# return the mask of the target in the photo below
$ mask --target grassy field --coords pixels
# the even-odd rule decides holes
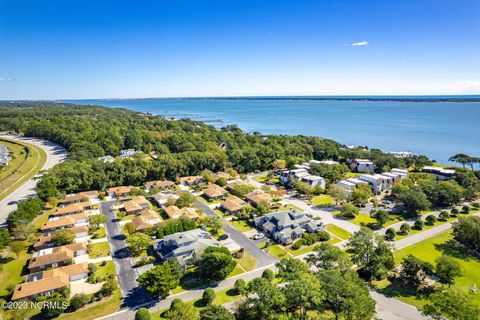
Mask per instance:
[[[312,205],[315,206],[332,206],[334,203],[334,198],[329,195],[323,194],[322,195],[315,197],[311,200]]]
[[[472,285],[480,283],[480,259],[474,257],[463,251],[450,248],[445,244],[451,237],[451,230],[428,239],[395,252],[395,260],[397,264],[401,262],[404,257],[411,254],[422,260],[427,261],[435,265],[435,259],[441,255],[446,254],[455,258],[461,266],[463,275],[457,278],[455,282],[452,286],[453,289],[463,293],[474,299],[475,302],[480,305],[480,296],[477,294],[473,295],[469,294],[469,290]],[[379,285],[382,292],[388,295],[393,296],[404,302],[409,303],[418,307],[422,306],[427,301],[420,297],[397,286],[391,285],[385,281]]]
[[[0,201],[21,185],[33,177],[43,166],[46,160],[46,153],[41,148],[22,142],[18,142],[4,138],[0,138],[0,143],[5,145],[13,151],[12,159],[4,169],[0,171]]]
[[[352,219],[345,219],[346,220],[357,225],[361,225],[364,224],[366,225],[370,223],[376,223],[376,220],[369,216],[369,214],[361,212],[354,218]],[[338,215],[340,212],[338,211],[333,213],[334,215]],[[344,218],[339,217],[341,216],[338,217],[342,219]]]
[[[95,274],[97,275],[95,276],[106,277],[112,274],[115,274],[115,267],[113,261],[106,261],[106,265],[102,266],[101,264],[103,263],[96,263],[97,269]]]
[[[105,227],[101,226],[91,235],[92,237],[92,239],[100,239],[106,237],[106,234]]]
[[[332,224],[329,224],[325,226],[325,230],[334,235],[344,240],[348,240],[350,238],[351,234],[347,231],[337,226]]]
[[[19,283],[23,280],[22,271],[28,260],[31,256],[26,250],[20,251],[19,257],[15,257],[14,253],[10,254],[15,258],[5,263],[1,263],[0,279],[3,279],[0,282],[0,297],[3,297],[9,294],[9,288]]]
[[[96,258],[106,256],[110,254],[110,249],[109,245],[107,241],[106,241],[104,242],[103,242],[91,244],[88,251],[89,251],[89,257],[92,258]]]
[[[247,222],[243,220],[232,220],[228,222],[234,227],[241,232],[244,232],[252,230],[253,228],[249,226]]]
[[[292,257],[292,255],[284,249],[283,248],[281,245],[275,244],[277,245],[269,246],[267,249],[269,254],[273,257],[279,259]]]

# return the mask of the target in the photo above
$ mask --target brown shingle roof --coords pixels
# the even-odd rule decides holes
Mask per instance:
[[[82,212],[83,213],[69,215],[67,216],[61,217],[55,220],[51,220],[46,222],[41,228],[42,231],[47,230],[49,230],[55,228],[64,227],[69,225],[73,225],[75,224],[77,219],[82,219],[87,218],[86,214]]]
[[[38,280],[38,281],[29,282],[17,285],[16,286],[12,296],[12,300],[24,299],[32,296],[41,294],[41,293],[53,290],[59,290],[67,286],[69,282],[64,277],[60,276],[56,276],[56,277]]]
[[[256,190],[246,195],[246,198],[252,202],[257,205],[263,202],[266,202],[268,205],[272,200],[271,196],[260,190]]]
[[[217,186],[213,184],[210,184],[208,188],[203,191],[203,192],[207,197],[211,198],[215,198],[220,197],[227,193],[227,191],[222,188]]]
[[[48,265],[73,259],[74,255],[72,251],[67,249],[66,251],[65,249],[60,251],[49,254],[44,255],[31,258],[28,267],[28,269],[32,269],[38,267]]]
[[[136,230],[142,230],[148,228],[153,227],[155,221],[160,219],[158,215],[155,211],[151,210],[148,210],[143,212],[138,216],[132,219],[132,223],[135,227]]]
[[[189,218],[195,220],[199,218],[199,217],[194,208],[189,208],[187,207],[179,209],[177,206],[170,206],[164,209],[169,218],[174,218],[172,219],[183,217]]]
[[[240,210],[243,207],[247,205],[247,203],[241,199],[233,195],[229,195],[225,201],[221,203],[221,206],[227,210],[228,211],[232,212]]]
[[[203,178],[200,176],[185,176],[187,177],[183,177],[179,178],[179,181],[183,183],[185,183],[189,185],[199,182],[203,181]]]
[[[57,208],[55,211],[50,214],[50,215],[55,216],[67,215],[76,213],[83,212],[84,208],[80,203],[74,203],[76,204],[71,204],[64,207]]]
[[[148,202],[144,196],[136,196],[136,197],[129,201],[124,204],[124,208],[127,213],[132,212],[138,211],[139,210],[143,210],[149,207],[149,203]]]
[[[116,194],[116,195],[128,193],[131,191],[132,187],[130,186],[118,186],[120,187],[115,187],[109,188],[108,187],[107,192],[110,193],[112,192]]]
[[[167,188],[172,186],[176,184],[170,181],[152,181],[144,183],[145,187],[159,188],[159,189],[163,188]]]

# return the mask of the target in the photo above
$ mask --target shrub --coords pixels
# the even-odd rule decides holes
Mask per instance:
[[[330,240],[330,234],[327,232],[323,230],[320,231],[316,233],[317,241],[322,241],[322,242]]]
[[[244,279],[237,279],[235,282],[234,286],[234,290],[235,290],[237,294],[241,295],[245,293],[247,288],[247,285]]]
[[[433,225],[437,222],[437,218],[433,215],[428,215],[425,220],[428,225]]]
[[[300,249],[300,248],[304,243],[305,240],[304,239],[300,239],[295,242],[294,243],[291,248],[292,250],[296,250]]]
[[[170,305],[170,309],[175,309],[176,306],[182,304],[183,302],[180,298],[176,298],[173,300],[172,301]]]
[[[77,310],[85,305],[89,302],[89,299],[87,295],[83,294],[77,294],[73,296],[70,301],[70,306],[71,306],[73,310]]]
[[[452,208],[450,212],[451,216],[455,217],[459,214],[459,210],[456,208]]]
[[[153,257],[147,256],[149,257],[143,257],[132,266],[135,267],[140,267],[154,262],[155,260],[155,258]]]
[[[393,241],[395,239],[396,233],[395,229],[392,228],[388,228],[385,233],[385,239],[388,241]]]
[[[104,283],[101,288],[99,292],[100,293],[104,296],[108,296],[112,294],[118,287],[117,282],[114,280],[116,279],[110,279]]]
[[[133,223],[129,222],[124,225],[124,227],[125,231],[130,235],[134,234],[136,230],[135,225],[134,227]]]
[[[471,210],[470,206],[466,205],[462,207],[462,213],[465,214],[469,214]]]
[[[359,208],[354,205],[349,203],[346,203],[342,205],[340,212],[340,216],[347,219],[353,219],[359,212]]]
[[[400,229],[401,233],[405,235],[409,233],[411,229],[410,225],[407,223],[403,223],[400,227]]]
[[[439,220],[446,221],[450,218],[450,213],[447,211],[441,211],[439,215]]]
[[[472,204],[473,207],[477,209],[479,209],[480,207],[480,202],[476,202]]]
[[[271,282],[273,281],[275,277],[274,272],[270,269],[265,269],[262,274],[262,277],[270,281]]]
[[[210,288],[207,288],[203,293],[202,298],[206,305],[208,305],[212,304],[216,297],[216,293],[215,293],[214,289]]]
[[[149,320],[151,319],[151,315],[147,308],[143,308],[138,309],[138,310],[135,315],[135,320]]]
[[[423,220],[419,219],[417,220],[416,220],[414,224],[414,228],[418,230],[422,230],[423,229],[425,224]]]

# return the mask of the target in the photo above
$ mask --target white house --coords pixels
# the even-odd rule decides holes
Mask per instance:
[[[442,181],[451,179],[455,173],[455,169],[448,169],[437,167],[429,166],[425,166],[422,171],[425,173],[429,173],[435,175],[436,179]]]
[[[319,186],[323,189],[327,188],[326,187],[326,183],[324,178],[319,176],[313,175],[307,175],[309,176],[304,176],[300,178],[300,181],[304,182],[308,184],[313,187],[318,186]]]
[[[368,173],[373,173],[375,169],[375,165],[374,164],[371,160],[365,159],[354,159],[350,161],[350,165],[351,169],[357,172],[365,173],[370,172]]]

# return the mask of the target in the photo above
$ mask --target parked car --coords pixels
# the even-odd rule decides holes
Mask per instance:
[[[219,242],[220,241],[228,239],[228,235],[226,234],[224,234],[218,237]]]
[[[259,233],[257,234],[252,238],[255,240],[259,240],[265,238],[265,235],[263,233]]]

